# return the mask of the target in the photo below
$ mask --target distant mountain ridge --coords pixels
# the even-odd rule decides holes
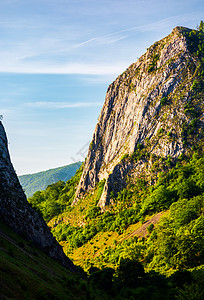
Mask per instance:
[[[64,166],[40,172],[18,176],[21,185],[27,197],[31,197],[36,191],[43,190],[49,185],[55,183],[60,180],[64,181],[65,182],[70,179],[73,175],[74,176],[77,170],[81,166],[82,162],[78,162]]]

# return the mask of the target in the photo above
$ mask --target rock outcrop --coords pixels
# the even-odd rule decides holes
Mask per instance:
[[[150,47],[147,51],[137,62],[133,64],[110,85],[107,91],[106,98],[95,129],[86,160],[83,173],[78,187],[73,205],[89,191],[95,187],[96,183],[103,179],[106,179],[105,187],[98,205],[102,208],[110,202],[110,192],[118,192],[125,186],[127,174],[133,173],[137,177],[140,172],[144,169],[144,165],[151,166],[151,156],[176,159],[183,153],[187,151],[185,144],[186,135],[185,130],[196,116],[187,112],[187,108],[191,107],[196,114],[202,113],[199,117],[203,121],[202,101],[195,102],[192,96],[192,85],[195,78],[195,72],[199,62],[192,54],[187,37],[191,30],[183,27],[176,27],[170,35]],[[149,158],[145,160],[140,159],[136,162],[125,158],[144,147],[149,155]],[[204,123],[198,125],[202,127]]]
[[[69,269],[69,270],[74,271],[74,266],[72,262],[66,256],[63,251],[61,246],[57,242],[52,235],[48,227],[42,218],[29,204],[19,182],[10,159],[6,134],[3,126],[0,121],[0,221],[5,223],[11,227],[15,231],[20,234],[26,239],[33,242],[36,246],[52,258],[56,260]]]

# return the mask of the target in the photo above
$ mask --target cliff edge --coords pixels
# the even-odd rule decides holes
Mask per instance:
[[[10,226],[13,230],[22,235],[25,239],[30,240],[40,249],[45,253],[72,271],[74,270],[74,264],[66,256],[63,251],[61,246],[57,242],[52,235],[48,227],[42,218],[29,204],[19,182],[10,159],[6,134],[2,124],[0,121],[0,208],[0,220]]]
[[[78,187],[73,205],[95,186],[100,180],[106,180],[103,192],[98,205],[102,208],[111,202],[111,192],[116,194],[126,185],[127,177],[139,177],[142,172],[148,173],[151,169],[154,156],[166,159],[176,160],[180,155],[188,153],[193,146],[203,141],[203,101],[201,96],[196,97],[196,88],[202,84],[199,80],[202,68],[203,50],[196,54],[200,37],[197,31],[182,27],[175,27],[170,35],[152,45],[142,57],[115,80],[108,88],[104,104],[96,126],[85,163],[83,173]],[[137,159],[131,159],[136,155]],[[202,49],[203,40],[200,45]]]

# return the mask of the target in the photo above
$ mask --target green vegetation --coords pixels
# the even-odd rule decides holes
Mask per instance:
[[[187,158],[180,161],[180,159],[172,169],[170,156],[163,165],[168,171],[158,173],[158,178],[157,182],[154,186],[148,185],[145,179],[138,179],[134,184],[130,183],[116,196],[112,194],[115,204],[112,208],[108,209],[105,213],[101,213],[99,208],[96,206],[101,196],[104,187],[105,181],[101,181],[96,187],[93,195],[88,197],[93,198],[91,207],[90,204],[86,210],[82,209],[82,214],[86,222],[85,227],[72,227],[71,225],[62,223],[53,228],[53,232],[59,241],[70,240],[71,236],[80,242],[72,243],[77,247],[89,240],[100,231],[114,231],[121,233],[130,225],[135,223],[143,217],[169,208],[172,203],[185,198],[189,199],[195,196],[201,195],[204,191],[204,186],[202,182],[204,175],[204,169],[200,166],[204,166],[204,158],[198,154],[194,154],[191,159]],[[76,187],[82,172],[82,166],[73,178],[66,183],[60,181],[52,185],[48,186],[46,190],[41,192],[36,192],[33,197],[28,200],[37,210],[41,212],[44,218],[47,222],[53,217],[65,212],[72,213],[75,209],[70,206],[73,200]],[[129,159],[141,159],[144,149],[141,145],[138,145],[138,149]]]
[[[193,197],[189,199],[182,199],[170,206],[170,211],[169,213],[152,233],[147,242],[146,261],[148,265],[148,270],[153,270],[157,271],[162,270],[162,272],[168,271],[169,273],[171,268],[177,270],[194,268],[199,266],[204,256],[204,242],[202,237],[204,230],[204,220],[203,216],[204,202],[204,194]]]
[[[96,287],[103,292],[104,299],[129,299],[136,296],[144,300],[146,296],[150,299],[185,299],[186,295],[196,293],[196,299],[202,299],[203,295],[202,287],[204,280],[202,262],[204,258],[204,245],[203,241],[204,225],[203,213],[204,209],[204,156],[198,152],[189,157],[181,156],[177,162],[169,165],[169,157],[164,164],[164,170],[157,173],[157,182],[153,185],[149,185],[145,179],[139,179],[134,183],[128,183],[127,187],[113,197],[114,205],[107,207],[106,211],[102,213],[96,205],[102,193],[105,181],[100,182],[92,193],[87,195],[77,206],[68,208],[66,215],[64,213],[60,216],[68,216],[72,219],[77,209],[83,225],[72,225],[72,221],[59,223],[51,229],[54,235],[64,248],[65,253],[76,263],[88,271],[90,286],[93,292]],[[151,224],[140,234],[136,231],[143,228],[147,220],[156,217],[157,213],[162,211],[166,212],[160,222],[155,225]],[[139,144],[137,152],[145,151],[144,147]]]
[[[181,126],[181,135],[185,151],[177,159],[170,156],[160,157],[148,152],[149,139],[143,144],[138,144],[134,152],[130,155],[124,154],[121,158],[122,164],[129,163],[133,165],[141,161],[147,166],[136,178],[126,175],[126,186],[118,193],[110,192],[110,204],[102,212],[97,205],[105,187],[105,180],[101,181],[74,206],[71,205],[82,168],[66,184],[61,181],[48,187],[45,191],[37,193],[28,201],[40,212],[48,223],[53,234],[63,247],[64,251],[73,261],[77,265],[83,268],[88,273],[88,299],[100,299],[99,295],[104,299],[165,299],[169,300],[176,299],[184,300],[189,299],[200,300],[204,298],[204,242],[203,238],[204,230],[204,166],[203,141],[203,130],[200,120],[201,111],[203,111],[203,78],[204,74],[203,61],[203,22],[197,31],[186,30],[185,35],[194,56],[198,58],[198,65],[194,67],[192,84],[188,91],[188,99],[184,100],[182,91],[177,95],[178,99],[186,102],[183,110],[185,119]],[[177,137],[175,130],[162,125],[154,139],[164,138],[165,132],[169,140]],[[154,54],[151,62],[147,71],[151,72],[155,70],[158,56]],[[166,109],[167,97],[161,99],[162,113]]]
[[[153,54],[153,56],[150,64],[149,65],[147,70],[149,71],[147,72],[151,72],[155,70],[156,70],[157,61],[159,60],[159,54]]]
[[[60,180],[65,182],[70,179],[75,174],[77,169],[81,166],[82,162],[78,162],[69,165],[37,173],[19,176],[19,180],[24,190],[27,197],[31,197],[37,191],[46,189],[47,186],[54,183],[58,182]]]
[[[163,106],[167,104],[168,102],[168,101],[167,97],[162,97],[160,101],[161,106]]]
[[[0,263],[0,278],[1,276],[0,287],[1,295],[2,299],[37,299],[41,300],[50,299],[60,299],[58,300],[67,299],[85,299],[89,294],[87,283],[80,278],[78,274],[74,274],[69,271],[47,256],[34,246],[32,243],[25,240],[10,229],[4,225],[0,223],[0,254],[1,258]]]
[[[158,132],[157,133],[157,134],[159,137],[162,136],[163,132],[164,134],[164,129],[163,128],[159,128]]]
[[[74,199],[75,191],[76,188],[82,173],[83,168],[83,164],[73,177],[69,180],[68,180],[66,184],[62,181],[59,181],[53,184],[48,186],[45,191],[38,191],[34,193],[33,197],[29,198],[28,197],[28,202],[41,214],[46,222],[50,220],[54,217],[58,215],[68,208],[68,205],[70,205]]]
[[[122,155],[121,160],[122,161],[126,160],[129,156],[128,153],[124,153],[126,154]]]
[[[144,299],[172,299],[190,299],[185,295],[196,293],[196,299],[202,299],[203,295],[204,271],[202,264],[204,257],[204,244],[203,240],[204,226],[203,212],[204,208],[204,157],[195,154],[191,159],[187,158],[178,163],[166,173],[161,173],[155,186],[149,186],[139,181],[135,186],[128,187],[121,192],[115,200],[117,204],[103,214],[96,214],[94,222],[98,233],[83,246],[76,249],[68,250],[68,254],[87,270],[93,265],[98,267],[89,277],[103,290],[101,281],[106,271],[109,276],[109,291],[105,291],[113,295],[119,295],[125,299],[138,295]],[[138,239],[134,229],[129,228],[143,218],[143,223],[152,214],[165,210],[166,214],[156,226],[152,224],[148,226],[145,237]],[[85,256],[85,260],[77,258],[80,254]],[[148,297],[148,290],[152,292]]]
[[[94,142],[92,140],[90,144],[90,149],[93,150],[94,144]]]

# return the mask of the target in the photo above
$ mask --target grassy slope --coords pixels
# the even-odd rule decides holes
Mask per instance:
[[[122,256],[123,257],[134,257],[138,247],[138,257],[140,261],[147,260],[149,248],[149,244],[157,245],[159,238],[157,240],[146,230],[150,224],[154,224],[154,232],[159,224],[164,224],[168,222],[172,219],[173,223],[163,229],[161,231],[163,234],[167,229],[167,237],[171,232],[171,228],[175,227],[176,236],[174,240],[185,238],[185,235],[179,233],[191,231],[191,227],[195,225],[198,220],[202,221],[202,208],[204,185],[203,176],[204,172],[203,165],[204,160],[196,155],[191,159],[180,163],[168,172],[162,173],[158,182],[154,187],[145,188],[145,196],[141,202],[137,202],[131,207],[132,197],[134,197],[135,193],[130,194],[130,200],[127,189],[125,199],[119,200],[117,204],[112,207],[107,208],[111,214],[111,218],[104,218],[104,214],[98,213],[93,214],[97,202],[101,192],[99,185],[75,206],[70,208],[59,216],[51,220],[48,225],[52,228],[53,233],[60,242],[63,247],[66,254],[73,260],[75,264],[80,266],[87,270],[92,266],[100,268],[107,267],[116,268]],[[202,261],[203,253],[200,237],[198,241],[197,247],[200,247],[201,251],[194,250],[192,256],[199,257]],[[191,209],[194,205],[194,201],[201,204],[201,208]],[[79,240],[74,245],[71,241],[72,236],[76,242],[76,235],[79,235]],[[160,269],[167,271],[171,269],[169,266]],[[188,235],[197,244],[194,236]],[[113,231],[112,224],[118,224]],[[127,220],[126,213],[131,213]],[[76,230],[69,233],[70,228]],[[184,248],[178,251],[188,251]],[[172,201],[178,203],[176,207]],[[155,204],[162,206],[155,208]],[[131,218],[136,216],[135,222]],[[198,260],[195,265],[200,265]],[[141,207],[139,213],[137,207]],[[159,230],[155,233],[159,236]],[[163,248],[158,251],[166,251]],[[145,266],[148,268],[149,261]],[[171,199],[173,194],[175,199]],[[138,243],[136,237],[140,239]],[[204,229],[201,226],[200,231]],[[93,231],[95,226],[96,232]],[[177,266],[172,269],[176,270]]]
[[[91,265],[99,268],[104,267],[110,267],[115,268],[116,261],[114,259],[111,261],[101,259],[110,246],[114,251],[115,247],[125,240],[134,238],[134,236],[141,238],[148,235],[147,228],[151,223],[156,225],[156,224],[160,219],[161,215],[166,215],[162,212],[151,216],[146,215],[145,219],[141,222],[137,222],[128,226],[124,229],[122,234],[117,232],[111,231],[101,231],[91,238],[83,245],[81,247],[73,248],[68,240],[62,241],[60,242],[67,256],[71,258],[74,263],[87,271]],[[69,210],[52,219],[48,224],[53,230],[53,234],[56,235],[56,239],[58,236],[56,233],[57,228],[62,226],[68,224],[76,228],[81,228],[88,223],[97,224],[99,217],[87,217],[91,209],[95,207],[101,194],[100,186],[97,186],[91,193],[87,194],[87,196],[78,202],[76,206],[68,208]],[[115,215],[117,215],[117,208],[109,207],[110,211],[113,210]]]
[[[108,267],[115,268],[119,258],[118,256],[112,257],[111,260],[108,256],[106,260],[106,254],[111,247],[111,252],[114,252],[114,248],[115,249],[121,245],[123,248],[122,243],[128,240],[133,240],[135,236],[137,238],[148,237],[147,227],[151,224],[153,224],[156,226],[159,221],[161,216],[166,214],[163,212],[157,214],[153,216],[146,216],[145,223],[138,222],[127,227],[122,234],[115,232],[111,231],[99,232],[91,239],[86,243],[80,247],[76,248],[70,247],[70,243],[68,241],[64,241],[60,242],[65,252],[75,264],[81,267],[87,271],[92,265],[99,268]]]
[[[86,292],[86,283],[76,275],[73,274],[33,246],[31,242],[28,242],[4,225],[0,223],[0,254],[1,258],[0,265],[0,274],[1,279],[0,284],[0,298],[3,299],[84,299]]]

